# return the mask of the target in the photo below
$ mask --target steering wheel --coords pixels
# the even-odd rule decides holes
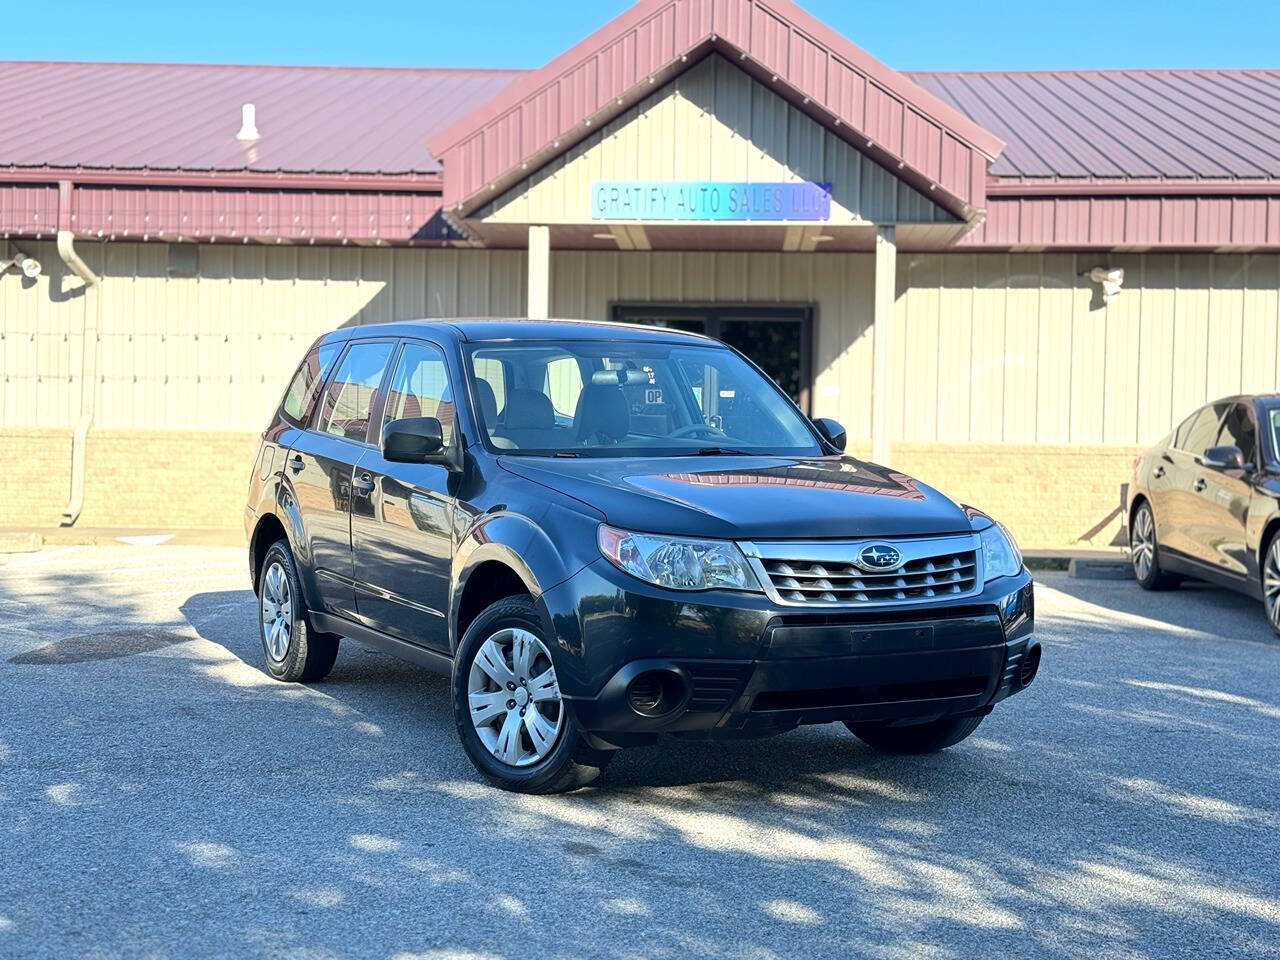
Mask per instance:
[[[714,437],[727,438],[728,435],[721,430],[704,423],[690,425],[679,429],[669,434],[669,439],[676,439],[693,436],[701,434],[710,437]]]

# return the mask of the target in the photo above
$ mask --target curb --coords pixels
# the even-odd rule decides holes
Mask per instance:
[[[27,553],[40,551],[44,544],[44,539],[39,533],[30,533],[28,534],[0,534],[0,554],[13,553]]]

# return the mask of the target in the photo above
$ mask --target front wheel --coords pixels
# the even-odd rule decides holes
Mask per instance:
[[[1135,578],[1143,590],[1160,590],[1169,589],[1178,585],[1178,577],[1165,572],[1160,568],[1158,547],[1154,517],[1150,504],[1144,500],[1135,511],[1130,526],[1130,556]]]
[[[927,723],[904,726],[891,726],[846,722],[846,726],[853,734],[873,748],[882,752],[898,754],[920,754],[936,752],[961,742],[974,732],[982,721],[981,715],[968,717],[944,718]]]
[[[494,785],[510,791],[530,793],[557,793],[582,787],[597,779],[613,753],[588,748],[561,696],[549,644],[549,635],[532,599],[524,596],[501,599],[481,613],[466,631],[455,657],[452,686],[456,725],[464,748],[477,769]]]
[[[1275,632],[1280,636],[1280,531],[1272,539],[1264,556],[1262,567],[1262,582],[1264,605],[1270,625]]]

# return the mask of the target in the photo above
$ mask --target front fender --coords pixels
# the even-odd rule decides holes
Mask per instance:
[[[483,515],[459,539],[452,566],[449,629],[452,645],[458,641],[458,615],[468,579],[480,565],[492,561],[504,564],[518,575],[531,595],[535,597],[568,579],[598,557],[596,533],[600,520],[551,503],[536,521],[522,514],[503,512]]]

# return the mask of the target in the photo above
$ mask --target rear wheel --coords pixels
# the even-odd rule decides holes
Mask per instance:
[[[1277,532],[1271,539],[1262,564],[1262,584],[1264,605],[1272,630],[1280,636],[1280,532]]]
[[[1178,585],[1178,577],[1165,572],[1160,568],[1154,516],[1150,504],[1144,500],[1134,512],[1130,528],[1130,556],[1135,578],[1144,590],[1160,590],[1169,589]]]
[[[466,631],[455,658],[452,685],[456,723],[464,748],[477,769],[496,786],[517,792],[556,793],[583,787],[597,779],[613,753],[588,748],[560,694],[547,631],[531,597],[523,596],[501,599],[482,612]]]
[[[846,726],[853,734],[873,748],[882,752],[898,754],[920,754],[936,752],[961,742],[974,732],[983,720],[981,716],[944,718],[926,723],[904,726],[891,726],[845,722]]]
[[[294,560],[287,541],[282,539],[272,545],[265,554],[258,580],[260,637],[262,642],[267,672],[276,679],[288,682],[315,682],[327,676],[335,662],[340,640],[336,635],[311,631]]]

